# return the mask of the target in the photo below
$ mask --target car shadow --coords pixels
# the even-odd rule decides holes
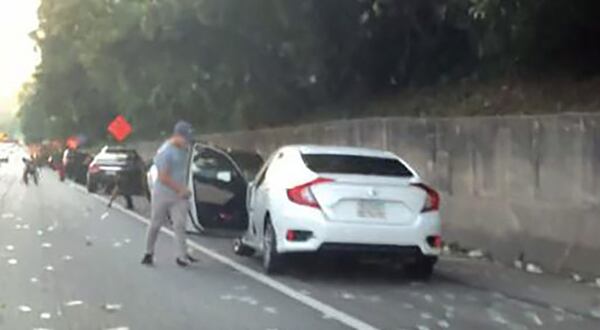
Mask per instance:
[[[400,264],[389,260],[361,259],[348,258],[332,256],[299,255],[292,256],[287,260],[285,272],[281,275],[303,281],[344,284],[360,284],[362,283],[370,285],[408,285],[420,282],[434,283],[444,279],[435,274],[430,279],[420,279],[412,277],[405,271],[404,267]]]

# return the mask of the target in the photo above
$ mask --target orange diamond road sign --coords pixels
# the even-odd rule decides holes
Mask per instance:
[[[122,142],[125,139],[130,135],[132,131],[132,127],[128,122],[122,115],[118,115],[108,126],[107,130],[118,142]]]

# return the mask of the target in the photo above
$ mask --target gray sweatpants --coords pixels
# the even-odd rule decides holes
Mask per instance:
[[[189,201],[186,199],[182,199],[158,193],[153,193],[151,201],[151,225],[148,227],[146,253],[150,254],[154,254],[155,247],[159,232],[169,216],[173,224],[173,228],[178,251],[177,252],[177,257],[184,258],[187,253],[186,232],[185,232],[189,209]]]

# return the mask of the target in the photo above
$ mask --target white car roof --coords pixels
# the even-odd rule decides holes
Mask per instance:
[[[389,158],[396,158],[397,156],[392,153],[388,151],[376,149],[355,147],[340,146],[326,145],[292,145],[281,148],[281,150],[288,149],[298,150],[301,154],[324,154],[341,155],[364,156],[370,157]]]

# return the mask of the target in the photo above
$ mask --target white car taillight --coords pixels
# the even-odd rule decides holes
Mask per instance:
[[[317,178],[317,179],[301,185],[288,189],[287,190],[288,199],[292,202],[297,204],[311,207],[315,208],[320,209],[320,206],[313,194],[310,187],[320,184],[329,183],[335,181],[331,179],[321,178]]]
[[[413,186],[423,189],[427,194],[425,203],[421,212],[422,213],[430,212],[439,210],[440,206],[441,199],[439,193],[432,188],[422,183],[414,183]]]

